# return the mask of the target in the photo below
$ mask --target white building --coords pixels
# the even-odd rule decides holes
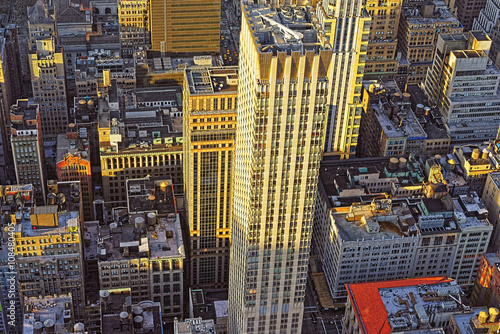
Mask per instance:
[[[454,200],[450,197],[395,200],[374,200],[370,203],[353,204],[350,208],[340,207],[331,209],[329,217],[324,221],[325,215],[316,214],[315,229],[323,232],[315,234],[315,243],[333,299],[343,301],[347,296],[345,284],[441,275],[445,275],[455,279],[464,287],[472,287],[479,264],[481,254],[486,251],[493,227],[486,218],[487,211],[477,195],[461,195]],[[322,233],[323,238],[316,238]]]
[[[500,122],[500,115],[498,111],[500,104],[499,84],[500,80],[500,73],[496,66],[492,63],[488,56],[491,45],[491,39],[481,31],[471,31],[466,34],[441,34],[438,39],[433,64],[426,77],[424,88],[430,102],[436,105],[445,122],[445,127],[451,139],[451,144],[472,143],[481,143],[495,138]]]

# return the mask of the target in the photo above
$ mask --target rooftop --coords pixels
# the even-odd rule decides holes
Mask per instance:
[[[215,332],[215,328],[214,321],[211,319],[204,320],[201,318],[188,318],[183,322],[174,322],[174,333],[179,334],[211,334]]]
[[[68,134],[59,134],[57,137],[57,142],[56,163],[60,162],[70,155],[73,156],[78,156],[83,159],[90,160],[89,155],[89,140],[85,138],[79,138],[81,137],[73,138],[68,138]]]
[[[486,217],[488,212],[481,200],[476,193],[466,195],[459,195],[459,198],[453,199],[454,209],[455,207],[454,213],[458,225],[462,230],[475,227],[488,227],[493,228]]]
[[[242,8],[243,16],[247,17],[249,24],[253,26],[253,34],[256,38],[256,43],[260,52],[273,52],[274,55],[279,51],[285,51],[287,50],[303,52],[307,50],[314,50],[317,54],[320,49],[331,49],[330,43],[312,8],[304,6],[273,8],[265,6],[250,5]]]
[[[214,304],[216,313],[216,317],[219,318],[228,317],[228,300],[222,300],[218,301],[214,301]]]
[[[122,326],[121,320],[121,315],[124,311],[126,314],[126,319],[129,320],[129,313],[131,310],[131,298],[130,287],[125,289],[107,290],[101,290],[99,294],[100,298],[101,328],[102,333],[112,333],[116,331],[125,334],[133,334],[132,326]],[[123,316],[125,319],[125,314]]]
[[[13,129],[18,130],[36,130],[38,125],[37,122],[37,117],[39,110],[39,106],[36,104],[30,104],[27,99],[18,99],[16,104],[12,105],[10,108],[10,118]]]
[[[145,300],[137,304],[132,304],[130,288],[123,288],[125,289],[100,290],[101,326],[102,333],[112,333],[119,332],[125,334],[135,334],[158,333],[162,333],[161,304],[158,302],[154,302]]]
[[[332,212],[333,221],[338,231],[340,239],[345,242],[367,240],[401,239],[410,236],[410,234],[416,235],[415,222],[407,206],[400,204],[393,204],[391,200],[375,200],[371,203],[361,203],[353,204],[348,213],[342,212]]]
[[[25,310],[24,315],[23,334],[50,333],[71,333],[74,319],[73,314],[72,298],[71,295],[61,295],[57,297],[34,297],[24,300],[24,306]],[[38,332],[41,328],[43,332]]]
[[[75,68],[77,81],[84,79],[87,80],[89,79],[102,78],[104,70],[109,70],[110,74],[110,78],[135,78],[135,69],[133,60],[119,58],[119,56],[114,54],[113,50],[105,49],[97,49],[94,51],[89,51],[87,56],[81,57],[76,60]]]
[[[439,0],[437,1],[432,1],[425,4],[425,5],[434,10],[432,16],[428,16],[424,17],[421,8],[404,8],[403,12],[409,23],[417,25],[417,29],[419,27],[418,25],[425,24],[425,25],[435,23],[449,22],[453,26],[462,26],[458,19],[454,16],[451,10],[449,9],[444,1]]]
[[[177,213],[173,188],[172,181],[173,180],[160,178],[146,177],[148,178],[134,179],[127,179],[127,190],[128,210],[129,214],[148,212],[153,212],[159,216],[163,217],[170,213],[174,214]]]
[[[192,57],[178,57],[174,58],[168,57],[161,57],[153,58],[153,62],[149,63],[148,70],[156,74],[169,73],[180,73],[186,68],[193,66],[213,66],[215,63],[215,59],[210,56],[196,56]]]
[[[169,106],[180,107],[182,106],[182,98],[179,99],[179,96],[182,96],[182,88],[178,86],[167,86],[163,87],[156,87],[138,88],[127,91],[124,96],[125,102],[127,109],[132,108],[138,108],[143,107],[145,103],[164,102],[170,102]]]
[[[455,312],[462,309],[450,295],[459,301],[462,293],[460,287],[453,281],[443,276],[370,283],[350,284],[346,285],[351,303],[353,307],[361,329],[365,333],[369,334],[376,333],[387,334],[393,331],[415,330],[420,329],[429,330],[433,327],[429,322],[429,312]]]
[[[112,110],[110,111],[103,111],[99,113],[99,128],[110,128],[110,141],[101,141],[100,146],[101,155],[118,153],[125,154],[143,153],[147,150],[178,151],[182,151],[182,132],[177,132],[171,117],[160,107],[148,107],[120,112]]]
[[[143,257],[151,259],[178,258],[185,256],[180,224],[179,217],[175,215],[161,218],[156,218],[156,223],[152,222],[146,214],[141,215],[134,215],[134,224],[120,223],[112,223],[109,225],[99,227],[98,231],[97,246],[96,250],[89,249],[92,255],[95,252],[101,261],[113,261],[131,258],[136,258]],[[89,247],[96,244],[91,240]],[[146,219],[148,219],[147,228],[145,223]]]
[[[488,174],[489,179],[490,178],[497,189],[500,190],[500,172],[492,172]]]
[[[368,195],[380,192],[377,187],[368,185],[373,181],[361,180],[360,175],[367,175],[372,174],[381,181],[390,182],[404,186],[423,185],[424,177],[417,162],[413,160],[408,163],[407,159],[402,157],[395,166],[391,161],[391,157],[378,157],[376,158],[363,158],[344,160],[325,160],[321,163],[320,174],[321,183],[327,197],[336,196],[357,196]],[[351,191],[356,189],[355,194]]]
[[[471,327],[471,319],[477,317],[481,311],[486,312],[488,311],[487,307],[481,307],[473,308],[472,312],[463,313],[455,314],[452,315],[452,318],[455,325],[454,328],[459,331],[458,332],[457,334],[465,334],[474,333],[473,329]]]
[[[21,237],[32,237],[36,236],[72,233],[79,228],[80,194],[79,182],[56,182],[48,189],[55,189],[54,192],[49,192],[48,199],[48,205],[32,207],[26,206],[22,207],[18,214],[22,217],[20,223],[16,224],[15,231],[21,233]],[[51,219],[46,216],[51,214]],[[39,219],[38,215],[43,215]]]
[[[187,79],[190,95],[203,95],[221,93],[225,94],[232,93],[236,94],[237,92],[238,76],[237,67],[222,67],[220,68],[214,67],[208,68],[186,68],[185,75]]]

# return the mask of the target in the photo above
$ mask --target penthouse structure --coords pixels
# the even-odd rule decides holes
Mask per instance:
[[[101,290],[123,289],[130,287],[131,291],[131,302],[135,304],[145,300],[160,303],[161,307],[162,321],[172,322],[175,317],[182,317],[184,302],[183,298],[184,266],[185,253],[179,217],[177,213],[172,184],[172,180],[143,178],[127,180],[127,208],[114,210],[116,221],[108,225],[100,225],[96,234],[92,233],[86,234],[86,249],[89,258],[97,259],[99,283]]]
[[[33,206],[32,203],[21,197],[21,205],[8,213],[15,217],[16,223],[14,235],[16,242],[15,250],[18,275],[18,283],[21,302],[28,297],[70,294],[73,302],[74,320],[82,322],[85,318],[84,314],[85,296],[83,281],[83,253],[81,240],[79,190],[78,183],[59,183],[51,190],[58,196],[49,198],[49,204],[45,206]]]
[[[28,47],[30,51],[36,50],[36,41],[39,40],[49,39],[56,36],[56,26],[54,18],[54,14],[49,10],[48,3],[43,0],[37,0],[33,6],[28,9],[28,22],[29,40]]]
[[[498,155],[498,147],[493,147],[490,145],[486,146],[486,145],[477,146],[473,145],[464,145],[462,146],[458,146],[454,148],[454,155],[456,156],[463,171],[465,179],[469,184],[469,191],[475,191],[480,196],[482,196],[486,181],[489,173],[500,169],[500,159]]]
[[[166,86],[164,87],[147,87],[132,89],[125,91],[120,102],[123,108],[129,111],[138,111],[150,109],[162,110],[164,114],[168,114],[173,122],[173,131],[181,131],[182,127],[181,122],[183,101],[182,94],[182,90],[177,86]]]
[[[401,58],[408,62],[406,85],[422,83],[425,79],[428,70],[431,66],[433,62],[436,43],[440,34],[452,33],[455,34],[462,33],[463,28],[460,22],[452,13],[444,1],[423,2],[420,8],[404,8],[402,14],[398,32],[398,49],[401,54]]]
[[[44,204],[46,197],[46,173],[45,169],[44,158],[41,117],[39,111],[39,106],[35,104],[29,104],[28,100],[18,100],[16,105],[13,105],[10,109],[11,137],[10,139],[14,161],[14,165],[17,183],[22,184],[32,184],[35,189],[35,196],[37,204]]]
[[[173,180],[176,193],[182,193],[182,144],[181,129],[174,133],[174,123],[171,117],[167,115],[159,108],[154,107],[135,110],[127,110],[121,113],[113,110],[100,112],[98,123],[100,158],[105,202],[107,219],[111,220],[111,208],[116,207],[127,207],[126,200],[127,193],[125,183],[127,178],[140,178],[148,176],[159,177],[170,176]]]
[[[402,198],[414,196],[423,196],[424,192],[425,178],[418,161],[414,157],[386,158],[381,157],[372,159],[349,159],[350,163],[345,163],[337,161],[323,161],[321,165],[319,183],[318,187],[320,192],[325,192],[325,203],[329,197],[330,206],[337,201],[341,201],[341,198],[354,197],[371,196],[386,195],[393,198]]]
[[[201,334],[210,334],[215,332],[215,325],[212,319],[203,320],[202,318],[189,318],[181,322],[174,322],[174,334],[194,334],[192,333]]]
[[[424,332],[445,333],[444,328],[450,324],[450,320],[453,314],[468,312],[471,319],[470,308],[462,304],[461,299],[463,293],[458,284],[445,276],[430,277],[357,284],[347,284],[348,297],[343,324],[343,333],[397,333],[401,332],[414,333]]]
[[[363,102],[364,112],[361,123],[360,143],[357,153],[358,157],[394,156],[406,154],[425,154],[429,155],[446,154],[449,150],[450,139],[445,130],[432,123],[432,119],[429,115],[431,109],[420,104],[412,111],[409,93],[401,93],[395,81],[379,83],[372,81],[363,81]]]
[[[481,255],[487,248],[493,227],[487,220],[487,211],[477,195],[461,195],[452,200],[448,194],[440,198],[433,198],[394,200],[387,199],[381,200],[374,199],[371,203],[353,204],[349,209],[339,208],[330,209],[328,220],[321,219],[319,212],[316,216],[314,236],[319,258],[322,262],[328,284],[334,300],[344,300],[347,296],[345,283],[400,279],[421,276],[446,275],[457,280],[458,284],[468,288],[473,284]]]
[[[447,154],[445,155],[437,155],[428,159],[419,160],[424,167],[425,175],[431,184],[442,184],[446,185],[446,191],[453,197],[460,195],[464,195],[470,192],[472,182],[468,181],[465,174],[464,169],[461,165],[459,160],[455,154]]]
[[[232,210],[231,197],[233,192],[234,146],[236,128],[237,74],[236,68],[189,68],[185,71],[183,124],[184,130],[184,191],[187,204],[186,209],[190,228],[191,270],[191,287],[207,289],[219,289],[228,287],[229,276],[229,249],[231,237]]]
[[[499,310],[495,308],[478,307],[473,309],[472,312],[468,312],[463,314],[458,313],[451,316],[449,330],[455,333],[463,334],[473,332],[480,332],[488,334],[492,334],[500,330],[500,321],[498,318]]]

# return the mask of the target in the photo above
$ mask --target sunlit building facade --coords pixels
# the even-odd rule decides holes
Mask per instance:
[[[183,113],[184,139],[184,190],[187,206],[186,206],[190,232],[191,262],[190,274],[192,287],[207,289],[220,289],[227,288],[229,279],[229,251],[231,231],[232,211],[231,201],[234,157],[234,139],[236,128],[237,68],[217,68],[187,69],[185,73]]]
[[[332,0],[325,0],[317,6],[317,16],[332,45],[333,51],[332,65],[328,75],[330,82],[328,89],[328,102],[329,108],[326,128],[325,145],[325,151],[337,154],[344,158],[348,158],[355,154],[358,140],[359,128],[363,109],[361,100],[362,86],[371,22],[370,17],[364,6],[363,2],[359,0],[340,2]]]
[[[150,23],[152,50],[173,53],[216,53],[220,52],[220,25],[221,5],[220,1],[214,0],[198,0],[187,3],[181,0],[150,0]]]
[[[150,44],[149,21],[149,0],[120,0],[118,3],[118,14],[120,26],[120,34],[121,54],[123,58],[130,58],[134,56],[134,51],[139,47],[148,47]]]
[[[230,270],[228,332],[233,333],[299,333],[303,318],[304,300],[319,166],[324,140],[323,132],[327,110],[325,106],[328,96],[328,77],[332,56],[331,46],[311,8],[303,6],[277,8],[250,4],[242,7],[242,28],[241,32],[238,95],[232,235]]]

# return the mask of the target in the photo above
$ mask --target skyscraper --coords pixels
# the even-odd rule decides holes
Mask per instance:
[[[234,66],[226,68],[187,68],[185,74],[183,111],[184,139],[184,184],[187,215],[190,229],[191,259],[190,276],[191,282],[190,286],[207,290],[228,288],[229,251],[231,232],[232,210],[231,203],[233,179],[234,149],[234,140],[236,125],[237,70]]]
[[[323,0],[317,7],[317,16],[331,42],[333,50],[332,66],[328,75],[331,83],[328,88],[328,99],[329,109],[326,128],[325,147],[326,152],[334,152],[344,158],[355,155],[358,138],[360,122],[363,108],[361,100],[362,84],[371,23],[369,14],[364,8],[362,0],[351,0],[339,2],[335,0]]]
[[[298,333],[303,319],[304,298],[319,166],[324,140],[324,125],[328,92],[328,73],[332,57],[331,45],[311,7],[299,6],[277,8],[250,4],[242,7],[242,26],[241,30],[236,140],[232,238],[229,283],[229,333]]]
[[[217,0],[199,0],[187,2],[182,0],[150,0],[150,25],[152,50],[173,53],[220,53],[220,20],[221,2]]]
[[[36,205],[41,205],[45,204],[46,198],[46,167],[44,162],[45,158],[43,152],[43,143],[41,127],[41,119],[38,105],[29,103],[28,99],[20,99],[10,109],[11,137],[10,141],[14,159],[14,166],[16,178],[18,184],[32,184],[35,190]]]
[[[36,41],[36,51],[29,55],[32,87],[35,103],[40,105],[40,113],[42,124],[43,135],[47,138],[55,139],[59,133],[64,133],[68,124],[68,117],[66,97],[66,90],[64,64],[62,50],[58,47],[56,47],[54,37]]]
[[[435,105],[440,112],[444,122],[444,127],[450,136],[452,145],[477,143],[481,144],[487,141],[494,140],[500,119],[498,112],[500,104],[500,94],[498,90],[500,83],[500,70],[491,63],[488,53],[492,43],[491,39],[483,31],[469,31],[468,33],[458,34],[440,34],[437,40],[434,60],[427,74],[423,88],[431,103]]]

